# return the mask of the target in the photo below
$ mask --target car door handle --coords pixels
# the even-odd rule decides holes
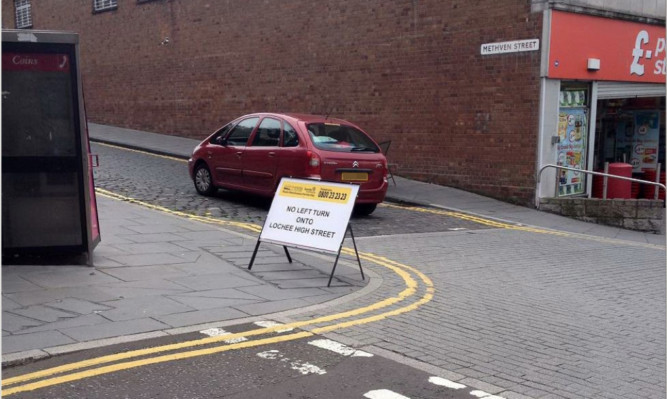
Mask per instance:
[[[276,155],[276,153],[274,152],[269,152],[268,155],[270,157],[275,157]]]
[[[240,156],[244,153],[242,151],[238,151],[237,153],[236,151],[236,155],[239,157],[242,157]]]

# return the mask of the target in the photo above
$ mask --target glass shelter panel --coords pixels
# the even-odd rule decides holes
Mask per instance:
[[[2,157],[3,161],[2,180],[2,228],[3,248],[36,248],[55,247],[75,249],[84,249],[87,244],[82,176],[82,160],[78,121],[75,69],[72,65],[73,46],[63,46],[61,53],[56,46],[36,48],[32,51],[13,50],[13,44],[3,42],[2,69]]]

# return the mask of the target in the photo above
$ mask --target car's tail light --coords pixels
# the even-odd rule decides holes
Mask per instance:
[[[318,154],[308,150],[307,155],[307,159],[306,172],[309,177],[321,178],[321,160]]]

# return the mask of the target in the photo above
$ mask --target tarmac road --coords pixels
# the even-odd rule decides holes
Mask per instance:
[[[122,369],[124,362],[105,364],[106,368],[117,367],[117,371],[96,376],[9,395],[18,398],[69,398],[82,397],[109,398],[239,398],[343,398],[402,399],[409,398],[436,399],[446,398],[457,399],[469,398],[473,391],[480,397],[482,391],[435,376],[431,373],[398,363],[376,355],[344,346],[319,335],[292,341],[287,341],[193,357],[178,361],[149,364],[138,368]],[[70,355],[8,370],[4,377],[8,379],[36,370],[98,358],[115,353],[124,353],[146,347],[152,348],[184,341],[201,339],[206,336],[202,332],[104,348]],[[257,328],[256,324],[228,327],[226,332],[242,333]],[[276,339],[294,334],[294,331],[281,331],[267,335]],[[232,346],[235,344],[222,342],[218,346]],[[101,367],[84,369],[89,372],[94,372]],[[250,343],[237,338],[233,342]]]

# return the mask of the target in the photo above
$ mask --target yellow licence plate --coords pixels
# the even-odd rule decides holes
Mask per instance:
[[[364,172],[342,172],[341,180],[344,181],[368,181],[368,173]]]

